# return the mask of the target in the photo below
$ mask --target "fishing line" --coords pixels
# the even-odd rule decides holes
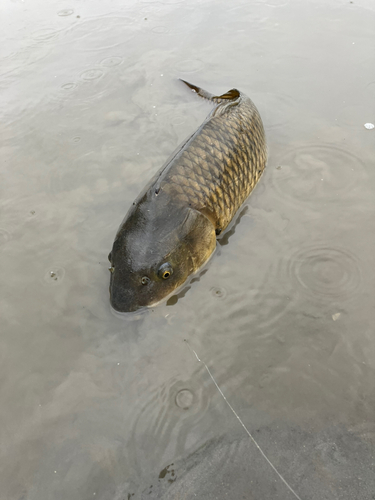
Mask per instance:
[[[250,438],[262,455],[267,462],[282,481],[286,486],[298,500],[302,500],[299,496],[293,489],[279,472],[266,455],[263,451],[260,446],[249,431],[239,416],[229,402],[220,388],[213,376],[207,365],[204,361],[199,358],[196,352],[190,345],[186,339],[184,340],[192,353],[193,353],[198,361],[203,364],[210,377],[214,383],[217,389],[227,404]]]

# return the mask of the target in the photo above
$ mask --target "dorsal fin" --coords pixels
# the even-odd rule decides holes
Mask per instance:
[[[236,89],[232,89],[220,96],[215,96],[207,91],[188,82],[182,79],[179,79],[184,83],[193,91],[201,97],[217,103],[225,101],[232,101],[238,99],[240,96],[240,92]]]

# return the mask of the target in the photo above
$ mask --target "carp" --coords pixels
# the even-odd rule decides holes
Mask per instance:
[[[110,262],[110,301],[113,308],[120,312],[129,312],[158,303],[170,295],[207,262],[215,250],[217,236],[225,230],[238,210],[255,187],[265,169],[267,158],[266,142],[263,124],[258,111],[251,99],[235,88],[218,97],[200,88],[182,80],[194,93],[216,104],[214,108],[201,125],[172,155],[139,195],[131,207],[116,234],[112,249],[108,257]]]

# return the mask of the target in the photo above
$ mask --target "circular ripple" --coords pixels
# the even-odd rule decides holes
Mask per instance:
[[[77,84],[73,82],[69,82],[64,84],[60,87],[65,90],[69,90],[73,89],[77,87]]]
[[[177,127],[185,123],[186,121],[186,115],[185,115],[181,113],[176,113],[174,109],[166,112],[160,112],[160,119],[164,120],[164,123],[168,124],[172,124],[172,125]]]
[[[311,145],[292,150],[278,160],[282,168],[274,171],[273,180],[275,188],[284,199],[288,199],[299,206],[303,203],[313,204],[334,199],[338,196],[353,190],[360,177],[364,175],[365,169],[363,163],[357,156],[342,149],[333,146]]]
[[[183,426],[187,429],[194,429],[205,416],[212,396],[211,387],[212,382],[207,378],[202,382],[202,367],[197,365],[196,372],[192,374],[189,382],[174,380],[149,384],[147,389],[131,408],[131,416],[133,423],[130,428],[130,439],[128,443],[129,452],[133,455],[137,463],[146,464],[153,461],[153,455],[152,450],[158,449],[158,453],[162,455],[170,446],[171,438]],[[188,444],[190,433],[181,432],[179,436],[179,446],[183,447]],[[113,376],[120,386],[124,388],[124,372],[119,371]],[[148,435],[153,437],[150,439],[144,439]],[[181,409],[188,410],[182,413]]]
[[[218,287],[213,287],[215,288],[211,288],[211,294],[216,298],[220,299],[224,299],[226,296],[226,291],[224,288]]]
[[[89,81],[101,78],[102,77],[104,73],[103,70],[102,70],[98,68],[95,68],[84,71],[81,75],[80,75],[83,80]]]
[[[63,267],[55,266],[51,266],[45,273],[43,278],[45,283],[49,285],[55,286],[61,283],[65,275],[65,270]]]
[[[7,230],[4,228],[0,228],[0,246],[4,244],[12,238],[11,233]]]
[[[157,26],[151,29],[152,32],[158,34],[165,34],[169,32],[168,28],[165,26]]]
[[[120,65],[123,61],[122,57],[118,56],[111,56],[113,57],[108,57],[102,60],[100,64],[105,67],[112,67]]]
[[[59,16],[63,16],[61,17],[73,15],[74,11],[73,9],[64,9],[62,10],[57,13],[58,15]]]
[[[181,389],[177,394],[175,400],[177,406],[185,410],[188,410],[192,405],[194,400],[194,396],[192,392],[190,390],[186,389]]]
[[[353,294],[361,283],[361,276],[358,264],[355,257],[347,251],[340,249],[323,246],[317,246],[304,249],[299,252],[289,261],[288,268],[288,272],[291,278],[295,280],[302,288],[308,291],[315,296],[319,295],[332,298],[336,297],[339,298]]]
[[[200,70],[204,67],[204,63],[198,59],[190,59],[186,60],[180,61],[176,64],[176,69],[181,72],[184,73],[192,73],[196,72]]]
[[[72,142],[75,143],[79,143],[81,141],[81,137],[77,136],[76,136],[72,138]]]
[[[174,115],[170,120],[173,125],[180,125],[184,123],[185,123],[186,119],[184,115],[180,114],[174,114]]]

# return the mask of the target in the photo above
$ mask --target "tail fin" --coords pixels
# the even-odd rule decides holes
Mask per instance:
[[[215,96],[207,91],[192,84],[182,79],[179,79],[184,83],[194,92],[198,94],[201,97],[216,103],[220,103],[226,101],[234,101],[240,97],[240,92],[236,89],[232,89],[220,96]]]

